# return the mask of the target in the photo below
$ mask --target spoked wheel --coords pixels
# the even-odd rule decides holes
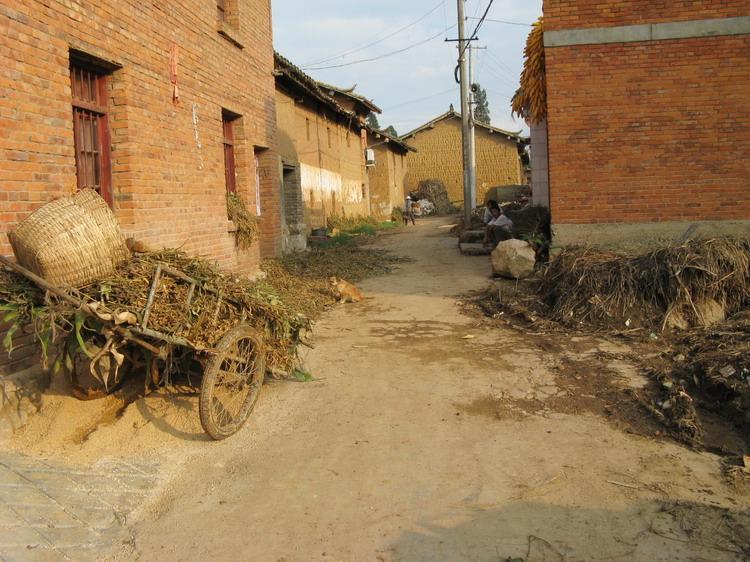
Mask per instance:
[[[230,436],[238,431],[248,418],[258,398],[265,374],[265,357],[261,338],[254,329],[246,325],[240,325],[231,329],[223,336],[206,365],[201,386],[199,409],[201,424],[206,433],[214,439],[219,440]]]

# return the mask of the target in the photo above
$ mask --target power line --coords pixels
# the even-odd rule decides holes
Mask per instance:
[[[496,23],[501,23],[501,24],[521,26],[528,27],[533,27],[533,24],[503,20],[486,18],[485,21]],[[473,17],[467,19],[477,19],[479,18],[474,17]]]
[[[334,55],[326,58],[320,59],[306,63],[302,67],[303,69],[313,65],[322,64],[340,58],[342,58],[354,53],[359,52],[375,45],[379,44],[396,35],[418,24],[440,8],[444,6],[447,0],[443,0],[416,20],[377,40],[358,47],[347,50],[338,55]]]
[[[498,57],[497,57],[492,53],[488,52],[488,57],[500,68],[507,72],[512,76],[517,77],[517,71],[515,71],[510,67],[503,61]]]
[[[508,100],[512,99],[512,95],[487,88],[484,88],[486,91],[501,97]]]
[[[441,30],[440,32],[423,40],[403,48],[374,57],[365,59],[358,60],[340,64],[320,67],[305,67],[305,70],[321,70],[339,68],[363,63],[376,61],[381,59],[401,53],[424,44],[444,34],[446,32]],[[449,27],[450,29],[456,26],[454,25]]]
[[[393,106],[388,107],[383,109],[384,112],[388,111],[429,99],[431,99],[451,92],[455,92],[455,88],[450,88],[450,89],[427,96],[406,101]]]
[[[477,34],[484,22],[494,1],[495,0],[490,0],[484,13],[475,27],[472,33],[460,52],[459,60],[461,60],[469,44],[473,41],[477,39]]]

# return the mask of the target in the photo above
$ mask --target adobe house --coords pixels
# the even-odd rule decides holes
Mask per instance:
[[[44,203],[84,187],[94,188],[109,202],[125,233],[155,247],[180,247],[186,251],[217,260],[225,268],[243,274],[256,274],[261,257],[275,255],[280,248],[280,211],[278,159],[276,155],[272,34],[270,4],[266,1],[235,0],[226,3],[191,0],[152,2],[84,2],[80,0],[30,0],[23,2],[4,2],[0,11],[0,65],[4,70],[0,93],[0,249],[5,256],[12,253],[5,233]],[[261,218],[261,240],[247,251],[238,250],[226,205],[226,190],[235,191]],[[35,365],[29,346],[18,348],[12,357],[0,353],[0,377]]]
[[[374,161],[369,168],[371,211],[373,216],[381,220],[391,220],[393,208],[403,208],[406,195],[405,186],[405,181],[407,170],[407,155],[411,152],[416,152],[416,149],[407,144],[402,140],[383,131],[374,131],[368,127],[368,148],[373,151]]]
[[[543,56],[547,95],[546,105],[532,121],[532,181],[535,198],[550,205],[556,244],[594,243],[605,245],[675,239],[687,232],[700,236],[747,233],[750,222],[750,15],[747,2],[716,1],[651,3],[641,0],[588,0],[584,2],[544,0]]]
[[[368,176],[366,170],[366,129],[364,120],[323,91],[317,82],[287,59],[276,52],[275,67],[276,105],[279,153],[283,167],[282,188],[285,205],[284,217],[288,232],[285,238],[285,248],[290,249],[304,248],[303,238],[313,229],[326,227],[328,217],[332,215],[370,215]]]
[[[367,170],[369,177],[370,210],[372,215],[381,220],[390,220],[394,207],[403,207],[405,197],[404,184],[406,172],[406,155],[417,150],[398,138],[383,131],[375,130],[367,126],[367,146],[373,158],[367,162]],[[346,109],[355,112],[363,122],[371,112],[382,113],[381,109],[370,100],[356,93],[354,87],[345,89],[319,82],[320,87]]]
[[[437,179],[445,184],[451,201],[458,204],[463,202],[463,173],[461,123],[461,114],[455,111],[451,104],[450,110],[400,137],[415,148],[416,152],[408,155],[405,185],[407,190],[416,190],[422,180]],[[476,152],[476,205],[484,202],[485,194],[494,187],[510,185],[521,185],[524,179],[521,154],[525,145],[524,139],[517,133],[509,132],[492,126],[477,122],[475,126]]]

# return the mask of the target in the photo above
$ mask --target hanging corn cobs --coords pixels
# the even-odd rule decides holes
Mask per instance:
[[[545,67],[545,56],[543,34],[543,19],[539,18],[530,32],[524,52],[525,61],[520,81],[520,87],[512,98],[511,104],[513,113],[521,117],[531,124],[538,123],[546,119],[547,111],[547,97]]]

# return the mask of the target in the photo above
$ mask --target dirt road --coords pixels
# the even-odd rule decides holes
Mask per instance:
[[[555,354],[548,353],[511,328],[490,330],[459,310],[455,296],[488,285],[488,260],[460,256],[442,221],[431,220],[379,240],[381,245],[415,260],[391,275],[369,280],[361,285],[370,300],[338,307],[317,324],[315,334],[316,348],[305,356],[306,367],[317,379],[308,383],[276,383],[265,389],[256,413],[242,433],[224,442],[204,444],[132,528],[132,538],[117,557],[167,560],[338,561],[496,561],[518,556],[528,560],[740,560],[748,538],[747,519],[739,514],[749,503],[721,481],[718,457],[616,430],[605,418],[583,413],[557,413],[553,407],[527,411],[515,404],[563,402],[567,392],[557,384],[554,366],[561,353],[571,356],[618,351],[616,342],[578,341],[573,352],[564,346]],[[614,384],[638,384],[633,378],[615,376]]]

